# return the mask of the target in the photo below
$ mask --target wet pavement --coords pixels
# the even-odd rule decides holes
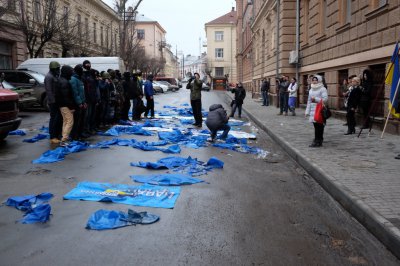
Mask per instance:
[[[332,117],[327,122],[325,129],[323,148],[312,148],[308,147],[314,137],[313,125],[304,116],[304,109],[296,109],[297,116],[292,116],[290,112],[288,116],[278,115],[279,109],[274,106],[261,106],[261,100],[247,97],[243,107],[250,117],[287,151],[289,155],[303,167],[337,200],[351,213],[393,251],[400,257],[400,161],[393,158],[400,153],[400,136],[386,133],[381,140],[381,131],[373,129],[369,135],[369,130],[363,130],[358,138],[359,127],[354,135],[344,135],[347,131],[347,127],[343,126],[344,121]],[[228,98],[233,97],[228,92]]]
[[[35,165],[30,162],[51,147],[47,139],[34,143],[25,143],[21,140],[36,135],[40,126],[48,124],[48,113],[38,112],[23,112],[23,123],[21,127],[30,130],[26,137],[8,136],[7,141],[0,144],[0,202],[11,196],[33,194],[47,191],[55,194],[55,198],[51,200],[52,214],[50,221],[45,224],[24,225],[14,222],[21,218],[21,212],[5,205],[0,208],[0,265],[222,265],[400,265],[399,261],[373,236],[322,189],[320,185],[264,132],[244,115],[243,120],[250,121],[250,125],[240,127],[245,131],[257,133],[257,139],[248,145],[259,147],[269,152],[265,159],[255,156],[209,146],[200,149],[182,148],[181,157],[191,156],[205,161],[213,155],[225,162],[224,168],[199,177],[207,182],[183,187],[174,209],[150,208],[107,203],[62,200],[63,196],[82,181],[102,182],[137,185],[128,176],[155,173],[146,169],[131,167],[129,162],[154,161],[169,155],[156,151],[146,152],[126,147],[112,146],[108,149],[93,149],[68,155],[65,160],[57,163]],[[129,207],[137,211],[147,211],[160,216],[160,221],[151,225],[140,225],[102,232],[85,230],[86,221],[94,211],[102,209],[127,211]],[[190,102],[187,89],[179,92],[155,95],[156,109],[160,110],[163,105],[179,105]],[[213,92],[203,92],[203,108],[207,110],[210,104],[227,101],[226,93]],[[123,135],[119,138],[156,141],[157,136],[143,136]],[[93,143],[114,137],[96,136],[88,140]],[[246,102],[246,108],[252,106]]]

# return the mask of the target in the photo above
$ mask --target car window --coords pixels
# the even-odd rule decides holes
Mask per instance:
[[[45,76],[39,73],[29,73],[34,79],[40,83],[44,83]]]
[[[17,73],[15,72],[5,72],[5,80],[9,82],[18,82],[18,80]]]
[[[3,81],[2,84],[3,88],[8,89],[14,89],[15,87],[11,85],[11,84],[6,81]]]
[[[29,84],[29,79],[31,79],[31,77],[25,73],[21,72],[19,72],[18,75],[18,83],[22,83]]]

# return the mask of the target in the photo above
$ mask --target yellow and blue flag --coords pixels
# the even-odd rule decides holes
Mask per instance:
[[[396,96],[396,91],[399,80],[400,75],[399,56],[399,47],[398,43],[396,43],[394,52],[393,53],[389,67],[390,71],[387,74],[387,76],[385,82],[386,84],[391,85],[389,104],[389,110],[393,117],[400,118],[400,113],[396,113],[396,108],[398,105],[398,96],[400,93],[400,91],[398,91]],[[397,96],[396,98],[394,97]]]

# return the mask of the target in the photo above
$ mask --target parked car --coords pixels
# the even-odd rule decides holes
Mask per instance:
[[[17,93],[9,89],[5,89],[0,81],[0,141],[5,139],[10,131],[16,130],[20,125],[22,119],[18,117],[18,99],[19,97]]]
[[[203,81],[202,86],[202,90],[205,91],[210,91],[210,87],[205,83]]]
[[[167,91],[175,91],[179,90],[179,87],[177,85],[173,85],[170,83],[166,81],[162,81],[160,80],[156,82],[167,86],[168,87]]]
[[[155,94],[162,93],[164,93],[163,87],[162,89],[157,83],[156,85],[153,81],[153,89]],[[144,85],[142,86],[142,90],[144,93]],[[143,80],[143,85],[145,82],[147,80]]]
[[[173,85],[175,85],[179,87],[177,79],[172,77],[156,77],[155,76],[154,81],[165,81]]]
[[[33,88],[33,95],[36,99],[37,103],[39,104],[47,110],[48,110],[47,98],[44,86],[44,80],[45,76],[39,73],[27,70],[0,70],[0,72],[4,73],[5,75],[4,79],[11,84],[16,87]]]
[[[33,95],[33,88],[15,87],[6,81],[2,81],[1,84],[4,89],[8,89],[17,93],[19,97],[19,108],[22,109],[28,108],[33,106],[37,104],[36,99]]]
[[[168,86],[164,84],[160,83],[156,81],[153,81],[153,87],[156,92],[156,88],[154,87],[159,87],[161,92],[161,93],[165,93],[163,92],[168,91]],[[158,91],[158,88],[157,89]]]

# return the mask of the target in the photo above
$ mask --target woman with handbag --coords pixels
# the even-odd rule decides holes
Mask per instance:
[[[322,82],[323,78],[319,74],[312,77],[311,83],[312,81],[311,86],[308,97],[307,106],[305,113],[305,117],[309,116],[309,121],[313,123],[314,129],[314,134],[315,136],[313,142],[308,147],[322,147],[323,138],[325,123],[325,119],[320,119],[322,116],[322,109],[318,108],[319,112],[316,112],[317,107],[317,103],[326,104],[328,97],[327,89],[324,86]]]

